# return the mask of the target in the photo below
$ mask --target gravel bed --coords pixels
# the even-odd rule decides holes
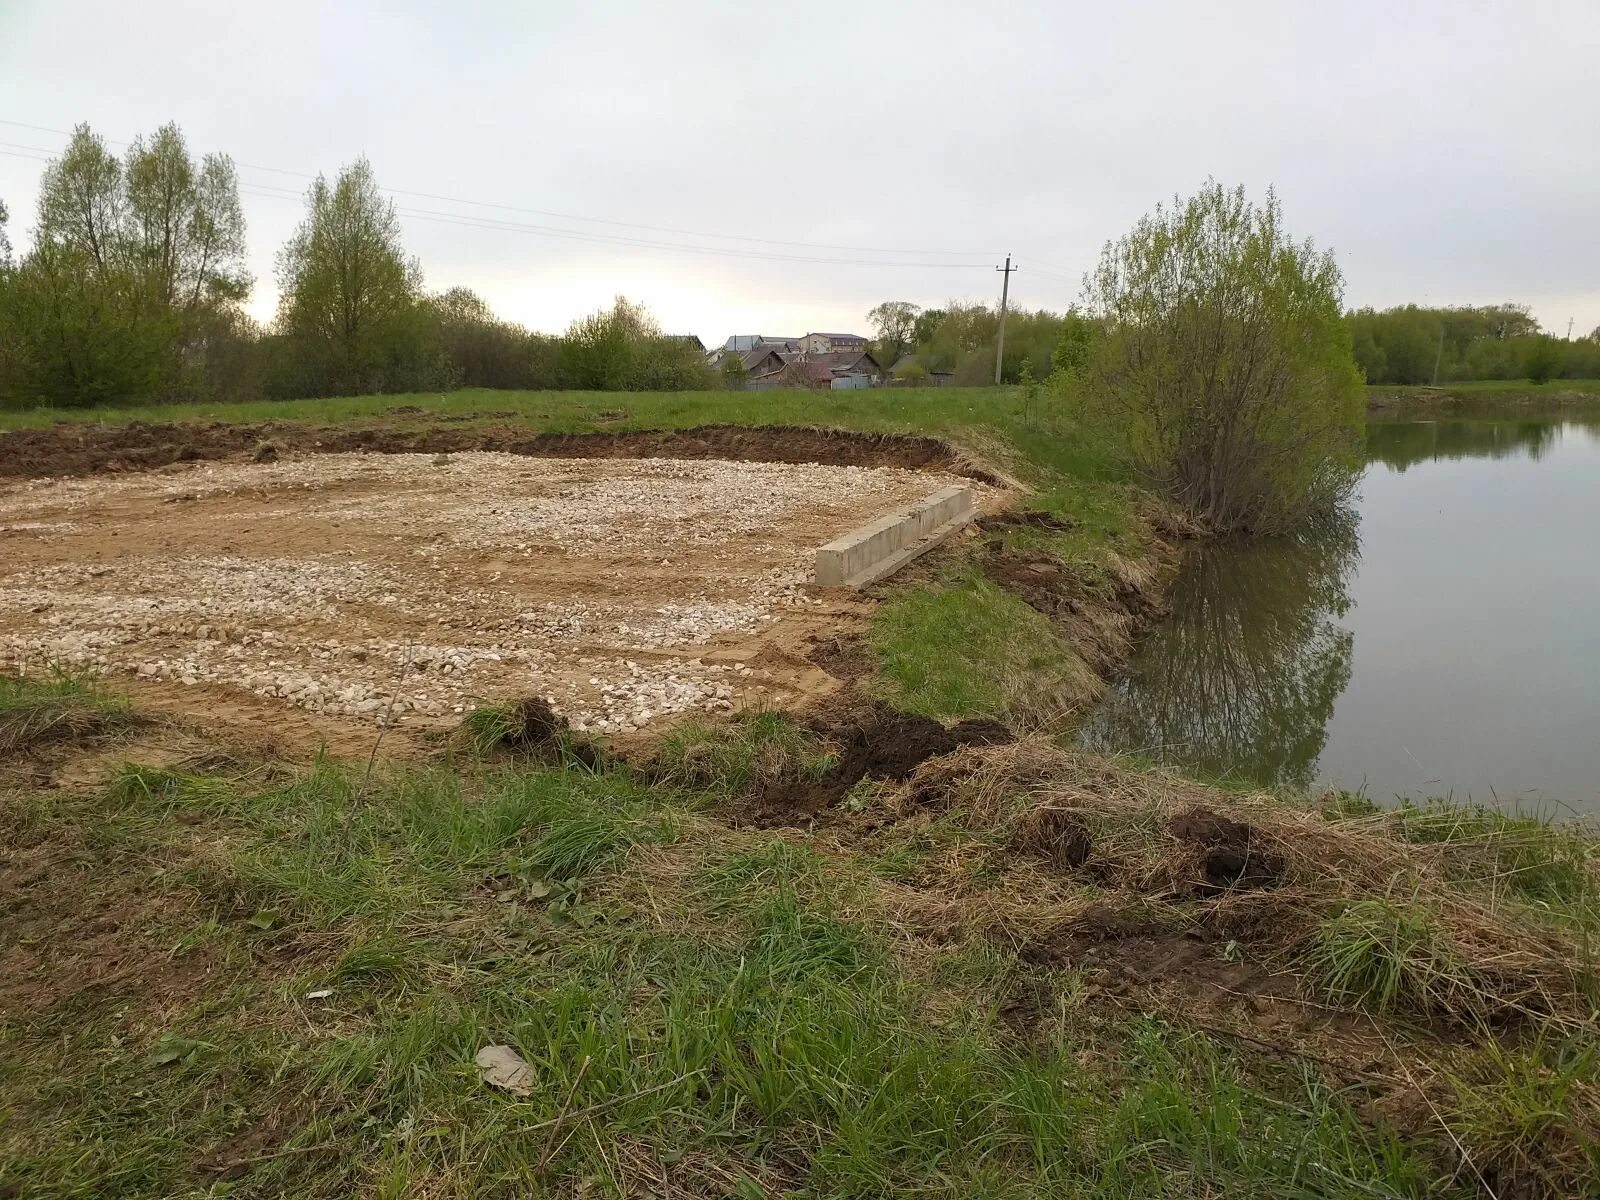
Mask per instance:
[[[225,684],[329,716],[442,722],[486,699],[545,694],[577,727],[601,732],[634,730],[666,714],[730,708],[761,690],[781,699],[785,674],[762,663],[761,639],[779,617],[817,605],[806,585],[815,545],[954,481],[938,474],[897,469],[713,461],[544,459],[472,451],[453,455],[319,454],[261,464],[203,464],[141,474],[27,482],[0,488],[0,667],[34,669],[49,661],[189,686]]]

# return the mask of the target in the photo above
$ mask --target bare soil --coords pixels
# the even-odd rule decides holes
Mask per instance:
[[[383,721],[418,729],[450,726],[481,700],[543,695],[577,730],[626,735],[664,716],[761,704],[794,705],[835,688],[836,679],[806,656],[815,641],[844,637],[859,626],[867,600],[808,588],[812,550],[837,535],[952,482],[957,476],[909,468],[619,457],[669,435],[569,439],[570,447],[619,456],[534,458],[520,452],[399,453],[410,435],[384,431],[378,440],[393,453],[301,454],[287,448],[258,462],[186,461],[146,470],[0,484],[0,669],[36,670],[53,661],[131,676],[141,708],[205,716],[242,737],[266,731],[293,744],[356,751]],[[29,471],[106,468],[110,446],[149,441],[150,459],[184,457],[173,427],[49,430],[56,457],[27,458]],[[844,456],[933,460],[946,448],[846,438],[831,448]],[[833,439],[803,430],[796,446],[767,441],[767,454],[800,457]],[[207,450],[241,451],[255,436],[221,425]],[[678,446],[680,450],[739,449],[731,430]],[[5,434],[0,450],[17,467],[21,434]]]
[[[922,763],[965,746],[1007,744],[1015,739],[1004,724],[988,718],[969,719],[948,727],[928,717],[903,713],[881,704],[859,700],[835,707],[827,706],[811,714],[808,727],[836,752],[836,759],[820,779],[778,780],[745,799],[752,824],[765,828],[814,824],[829,812],[863,779],[903,782]]]
[[[1002,481],[991,471],[970,461],[946,442],[933,437],[786,426],[708,425],[673,431],[625,431],[594,433],[536,433],[516,425],[472,425],[464,428],[316,426],[289,422],[168,424],[136,422],[119,425],[75,423],[0,433],[0,477],[39,477],[147,470],[176,463],[247,458],[267,442],[283,450],[304,452],[453,453],[477,450],[547,458],[668,458],[939,470],[998,486]],[[432,415],[415,408],[414,415]]]

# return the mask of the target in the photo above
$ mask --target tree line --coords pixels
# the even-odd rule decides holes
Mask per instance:
[[[427,292],[419,262],[404,252],[398,218],[364,158],[310,186],[304,218],[276,258],[279,309],[270,323],[255,322],[244,309],[253,281],[245,267],[245,225],[234,164],[225,154],[191,155],[177,126],[170,123],[116,157],[86,125],[78,126],[67,149],[44,173],[32,245],[15,257],[7,235],[8,210],[0,203],[0,405],[77,407],[162,401],[216,401],[448,389],[459,386],[530,389],[690,389],[716,386],[697,345],[664,335],[647,310],[620,297],[612,307],[576,321],[563,336],[546,336],[497,318],[482,299],[466,288]]]
[[[1482,380],[1526,380],[1541,384],[1554,379],[1600,378],[1600,327],[1581,338],[1566,341],[1543,332],[1527,307],[1513,302],[1493,306],[1425,308],[1412,304],[1379,311],[1364,307],[1348,314],[1354,354],[1368,383],[1406,385]]]
[[[869,344],[877,361],[898,381],[913,384],[929,383],[934,375],[948,375],[957,386],[980,386],[994,383],[999,324],[998,309],[985,304],[952,300],[939,307],[924,308],[907,301],[886,301],[865,314],[876,335]],[[1029,379],[1042,380],[1050,374],[1057,347],[1069,327],[1080,318],[1077,314],[1013,308],[1008,311],[1001,374],[1002,383],[1017,384]]]
[[[1539,384],[1558,379],[1600,379],[1600,327],[1577,339],[1560,339],[1543,332],[1527,306],[1509,302],[1500,305],[1433,308],[1408,305],[1378,311],[1367,307],[1345,313],[1356,361],[1368,385],[1405,385],[1482,380],[1527,380]],[[926,384],[937,374],[948,374],[956,385],[977,386],[993,382],[999,319],[996,307],[955,301],[927,310],[907,301],[885,301],[866,314],[876,334],[872,346],[875,356],[900,382]],[[1012,310],[1007,317],[1001,381],[1012,384],[1048,378],[1063,354],[1084,338],[1085,311],[1075,307],[1065,312]]]

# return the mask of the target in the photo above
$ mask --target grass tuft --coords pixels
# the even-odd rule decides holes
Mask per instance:
[[[1353,901],[1319,924],[1305,952],[1305,969],[1314,986],[1334,1001],[1356,1005],[1374,1013],[1429,1017],[1445,1015],[1474,1021],[1484,1015],[1483,988],[1464,958],[1454,950],[1436,912],[1416,903],[1373,898]]]
[[[16,754],[54,741],[80,741],[110,733],[129,724],[133,718],[125,699],[107,690],[99,681],[87,676],[54,671],[43,678],[0,676],[0,755]]]
[[[1596,1084],[1600,1050],[1592,1041],[1538,1042],[1525,1048],[1508,1048],[1490,1040],[1447,1073],[1455,1092],[1444,1118],[1474,1166],[1502,1196],[1573,1196],[1584,1194],[1600,1176],[1600,1087]]]
[[[742,714],[728,724],[694,716],[665,733],[656,750],[652,773],[658,781],[672,787],[708,793],[726,799],[781,782],[821,780],[834,758],[787,713],[763,710]]]

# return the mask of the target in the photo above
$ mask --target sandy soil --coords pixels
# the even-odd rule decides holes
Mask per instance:
[[[0,485],[0,667],[38,671],[51,661],[131,674],[148,703],[235,724],[379,722],[390,712],[411,726],[451,724],[478,699],[544,694],[581,729],[624,733],[665,715],[759,702],[790,703],[828,681],[801,653],[813,635],[831,633],[861,611],[861,601],[808,592],[811,551],[823,541],[957,480],[953,475],[907,469],[668,459],[556,459],[470,451],[457,454],[322,454],[260,464],[180,464],[140,473]]]

